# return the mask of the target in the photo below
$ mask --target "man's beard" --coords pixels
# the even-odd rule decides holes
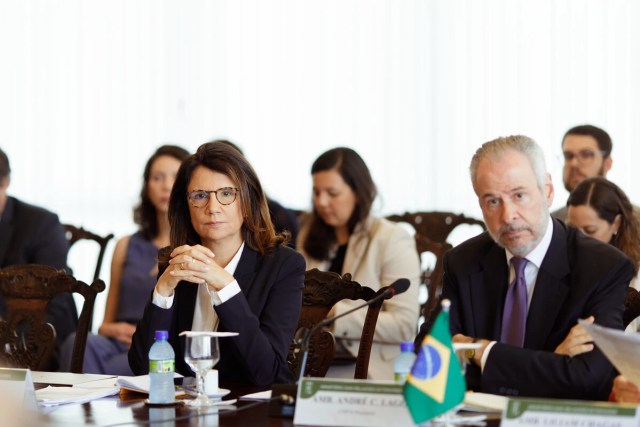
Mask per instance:
[[[549,212],[548,207],[543,202],[541,209],[541,213],[540,222],[534,226],[527,225],[523,226],[514,226],[510,225],[499,229],[497,237],[489,229],[489,233],[495,242],[500,246],[510,251],[514,256],[523,257],[530,253],[540,242],[544,236],[548,222]],[[514,247],[509,247],[500,240],[501,235],[507,232],[520,231],[523,230],[529,230],[534,237],[535,238],[525,245]]]
[[[581,181],[577,183],[572,187],[574,188],[569,188],[570,183],[568,181],[564,181],[564,184],[565,188],[568,192],[572,192],[582,181],[581,179]],[[596,176],[603,177],[605,177],[605,172],[604,167],[605,163],[603,159],[601,166]],[[586,179],[588,177],[586,177],[582,179]]]

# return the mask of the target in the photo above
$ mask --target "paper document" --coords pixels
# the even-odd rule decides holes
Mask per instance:
[[[579,320],[579,324],[582,325],[592,338],[598,347],[621,374],[636,385],[640,387],[640,364],[637,357],[640,352],[640,333],[626,333],[623,331],[592,324]]]
[[[65,386],[58,387],[50,386],[36,391],[36,397],[39,405],[44,406],[49,406],[73,403],[84,403],[93,400],[117,394],[119,391],[119,387],[112,378],[69,387]]]
[[[150,379],[149,375],[142,375],[140,376],[119,376],[117,379],[117,383],[120,387],[136,392],[147,394],[149,394],[150,384]],[[184,390],[176,390],[176,396],[184,394]],[[175,372],[174,378],[180,378],[183,376]]]
[[[265,390],[267,391],[258,392],[245,395],[240,397],[241,400],[269,400],[271,399],[272,391],[270,390]]]
[[[115,383],[115,375],[82,374],[63,372],[54,372],[32,371],[32,378],[34,383],[54,385],[72,385],[86,383],[98,380],[102,380],[108,378],[113,378]]]
[[[502,413],[507,404],[507,398],[503,396],[485,393],[467,391],[465,395],[464,404],[462,409],[467,411],[491,413]]]

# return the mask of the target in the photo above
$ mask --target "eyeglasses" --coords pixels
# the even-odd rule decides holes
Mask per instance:
[[[221,205],[229,205],[234,202],[239,191],[239,188],[224,187],[217,190],[213,190],[209,191],[205,190],[195,190],[187,193],[187,197],[189,201],[193,206],[198,208],[206,206],[210,200],[210,194],[214,193],[217,200]]]
[[[563,155],[565,162],[570,162],[574,159],[577,159],[578,163],[582,165],[586,165],[590,164],[595,160],[596,152],[586,149],[588,150],[582,150],[576,153],[571,152],[567,151],[563,152]],[[606,153],[607,152],[601,151],[602,156],[605,157]]]

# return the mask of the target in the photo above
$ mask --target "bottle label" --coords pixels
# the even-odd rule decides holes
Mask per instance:
[[[408,375],[408,373],[401,373],[397,372],[394,374],[394,378],[395,382],[403,384],[405,383]]]
[[[149,373],[166,373],[175,371],[175,360],[171,359],[172,360],[149,360]]]

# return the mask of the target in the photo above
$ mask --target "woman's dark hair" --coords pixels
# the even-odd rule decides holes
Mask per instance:
[[[621,217],[620,227],[609,243],[622,251],[633,261],[636,273],[640,264],[640,225],[634,212],[633,207],[625,193],[615,184],[602,177],[592,177],[584,180],[572,191],[567,201],[567,206],[579,206],[584,205],[592,207],[601,219],[613,224],[617,215]]]
[[[159,234],[156,209],[151,202],[148,193],[148,188],[152,166],[156,159],[162,156],[169,156],[174,158],[181,162],[189,156],[189,152],[181,147],[173,145],[163,145],[157,149],[147,162],[143,174],[143,184],[140,196],[140,203],[135,207],[133,212],[134,222],[139,225],[140,231],[144,238],[151,240]]]
[[[239,193],[236,202],[240,201],[243,217],[242,234],[245,242],[249,247],[263,255],[270,252],[276,247],[287,243],[288,238],[287,234],[276,234],[270,218],[266,197],[256,173],[250,164],[239,150],[228,144],[216,142],[202,144],[195,153],[183,161],[178,173],[171,193],[169,205],[169,218],[171,229],[171,246],[175,247],[186,244],[190,245],[201,244],[201,239],[193,227],[191,221],[187,196],[188,185],[195,169],[200,166],[225,175],[230,178],[239,189]]]
[[[350,234],[358,224],[369,216],[373,203],[377,196],[377,190],[369,170],[364,161],[357,152],[349,148],[343,147],[338,147],[325,152],[316,159],[311,168],[311,175],[320,172],[334,170],[339,173],[342,178],[356,196],[356,205],[347,225]],[[304,249],[311,257],[322,260],[328,259],[330,255],[330,249],[336,239],[335,229],[323,221],[318,214],[314,205],[309,231],[303,244]]]

